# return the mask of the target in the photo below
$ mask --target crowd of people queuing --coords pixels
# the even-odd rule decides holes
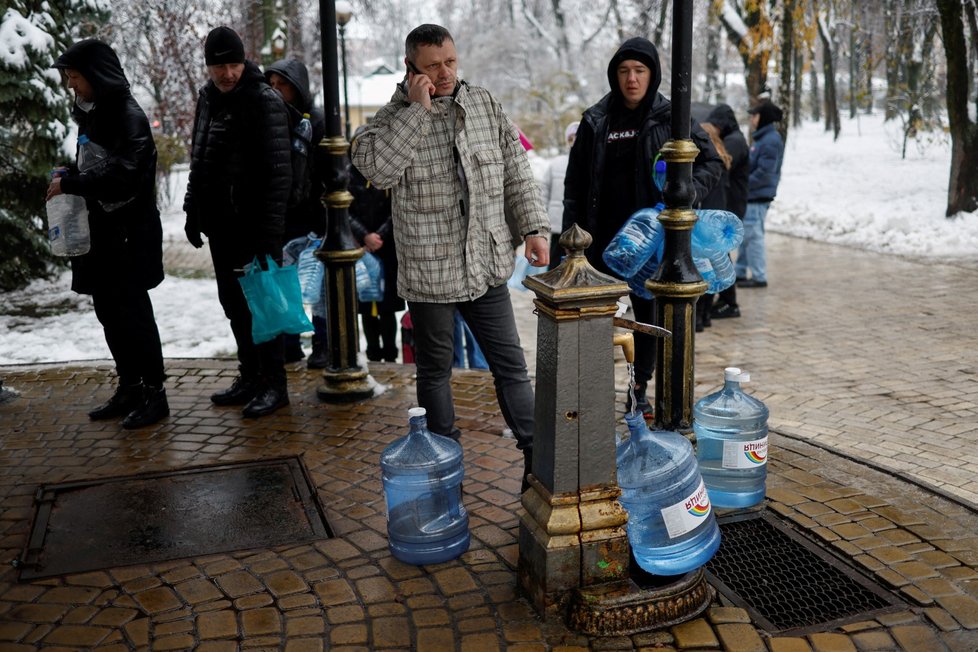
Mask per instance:
[[[589,232],[594,241],[585,253],[592,266],[611,275],[600,254],[633,212],[664,200],[652,177],[652,160],[671,135],[671,102],[658,91],[663,73],[655,45],[643,37],[628,38],[613,55],[607,67],[609,92],[564,130],[566,150],[552,160],[541,185],[534,179],[522,136],[491,92],[458,77],[459,56],[454,39],[446,28],[428,23],[411,30],[405,41],[405,76],[388,104],[356,132],[351,147],[351,228],[364,250],[382,260],[386,285],[384,299],[359,305],[369,361],[397,361],[397,311],[410,310],[419,402],[432,432],[458,439],[450,380],[465,333],[492,375],[501,412],[525,459],[524,483],[533,461],[534,397],[506,283],[513,271],[514,232],[530,266],[546,269],[560,262],[559,234],[575,223]],[[254,259],[290,264],[325,234],[326,213],[321,201],[328,164],[324,148],[295,144],[297,125],[307,119],[313,132],[306,145],[318,144],[325,132],[324,112],[313,104],[307,69],[298,59],[283,59],[263,69],[245,57],[244,43],[233,29],[221,25],[208,34],[204,44],[207,79],[197,98],[185,201],[187,241],[198,248],[208,244],[221,304],[236,341],[239,372],[231,386],[209,397],[216,406],[241,406],[244,417],[264,417],[290,404],[285,364],[305,357],[298,336],[281,336],[256,345],[251,336],[251,313],[237,279]],[[64,192],[85,197],[91,216],[91,252],[71,259],[73,291],[90,294],[116,368],[118,387],[108,401],[89,412],[91,419],[123,418],[124,428],[144,427],[169,416],[161,344],[148,291],[163,280],[161,224],[155,194],[156,150],[147,117],[133,98],[118,58],[109,45],[90,38],[72,45],[55,63],[76,96],[72,114],[80,131],[109,151],[108,164],[85,172],[69,165],[49,186],[47,198]],[[691,124],[691,137],[699,151],[692,168],[696,207],[728,209],[744,221],[745,236],[735,261],[739,287],[765,288],[764,216],[777,188],[784,145],[776,129],[782,111],[767,98],[749,109],[753,144],[748,146],[732,106],[719,104],[704,122]],[[636,333],[635,409],[651,414],[646,391],[654,370],[654,340]],[[314,330],[308,368],[327,366],[326,301],[322,294],[312,308]],[[714,305],[706,298],[697,305],[697,331],[710,324],[709,318],[740,317],[734,286]],[[654,322],[654,301],[629,296],[636,320]]]

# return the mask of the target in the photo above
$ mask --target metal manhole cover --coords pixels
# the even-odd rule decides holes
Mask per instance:
[[[706,567],[709,580],[728,600],[750,612],[755,621],[771,633],[810,627],[841,624],[848,620],[864,619],[883,610],[893,610],[902,606],[901,602],[886,590],[867,579],[857,570],[847,566],[833,555],[815,545],[768,513],[760,516],[735,517],[719,521],[722,535],[721,547]]]
[[[135,564],[140,564],[303,542],[332,537],[332,532],[306,471],[298,456],[259,461],[199,467],[183,470],[40,486],[35,496],[35,513],[27,545],[19,563],[21,581]]]

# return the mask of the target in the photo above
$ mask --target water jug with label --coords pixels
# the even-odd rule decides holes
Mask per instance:
[[[619,500],[628,514],[627,534],[634,558],[641,568],[650,574],[666,576],[680,575],[700,567],[712,558],[719,547],[721,537],[704,484],[699,472],[692,446],[686,438],[676,432],[666,431],[650,432],[642,413],[632,412],[624,416],[631,436],[617,447],[617,474],[622,493]]]
[[[48,223],[48,236],[52,254],[59,256],[78,256],[88,253],[90,249],[90,238],[89,215],[85,198],[80,196],[61,193],[46,202],[45,206]],[[52,178],[64,176],[65,170],[59,167],[52,172]]]
[[[389,547],[393,556],[406,563],[417,565],[440,563],[456,558],[468,549],[470,542],[467,513],[462,503],[461,484],[464,475],[462,447],[455,440],[429,432],[424,408],[412,408],[409,412],[409,433],[388,446],[381,455],[382,477],[386,500]]]
[[[761,401],[743,392],[740,384],[750,380],[749,374],[734,366],[724,369],[724,389],[703,398],[694,405],[694,430],[697,440],[697,459],[712,502],[715,507],[742,508],[758,504],[764,499],[767,470],[768,444],[768,409]]]

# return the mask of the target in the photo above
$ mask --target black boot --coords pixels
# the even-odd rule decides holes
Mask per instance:
[[[523,449],[524,461],[524,467],[521,488],[521,494],[526,492],[530,487],[528,477],[532,471],[532,461],[533,453],[532,448]]]
[[[257,378],[250,376],[241,375],[235,379],[230,388],[215,393],[211,395],[210,399],[214,404],[223,406],[234,405],[242,405],[246,404],[254,398],[259,392],[261,388]]]
[[[160,386],[143,385],[143,400],[122,422],[122,426],[127,429],[135,429],[154,424],[169,416],[170,412],[166,395],[165,388]]]
[[[143,398],[142,384],[120,385],[109,400],[90,411],[88,415],[91,420],[101,420],[125,416],[138,407]]]
[[[327,367],[329,362],[328,350],[325,342],[314,338],[312,352],[307,362],[307,369],[322,369]]]
[[[265,386],[243,409],[243,416],[247,418],[255,418],[265,416],[272,413],[281,408],[289,405],[289,400],[287,389]]]
[[[290,334],[284,337],[284,362],[287,363],[296,362],[306,357],[301,345],[299,336]]]

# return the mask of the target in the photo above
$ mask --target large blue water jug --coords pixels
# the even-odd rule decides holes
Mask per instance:
[[[382,478],[386,497],[389,546],[394,557],[406,563],[418,565],[439,563],[456,558],[468,549],[470,542],[467,513],[462,502],[461,485],[464,474],[462,447],[452,439],[432,433],[427,428],[424,408],[412,408],[409,412],[409,434],[390,444],[381,455]]]
[[[629,278],[635,275],[664,242],[664,230],[657,217],[664,207],[660,204],[652,208],[642,208],[631,215],[612,239],[602,254],[603,260],[608,267],[622,278]]]
[[[750,375],[733,366],[724,370],[724,388],[699,400],[694,406],[694,430],[697,440],[697,459],[713,505],[726,508],[741,508],[756,505],[764,499],[767,470],[768,442],[768,409],[762,402],[742,391],[740,383],[749,381]]]
[[[620,501],[628,514],[627,533],[634,557],[643,570],[652,574],[666,576],[683,574],[701,566],[711,559],[719,547],[721,537],[702,478],[697,467],[694,452],[688,440],[676,432],[666,431],[650,432],[641,413],[626,413],[625,420],[632,435],[617,448],[617,474],[622,493]]]

